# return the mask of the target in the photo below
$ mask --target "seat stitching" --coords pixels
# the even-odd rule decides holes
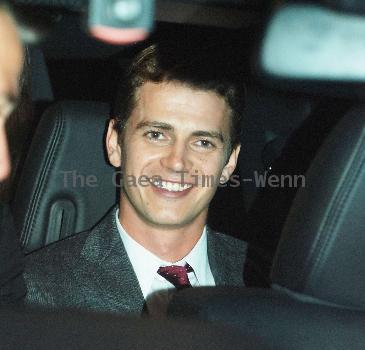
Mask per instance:
[[[31,202],[30,206],[22,234],[22,235],[26,235],[26,243],[28,243],[34,229],[35,221],[34,219],[39,211],[40,202],[42,196],[44,192],[43,190],[48,182],[50,170],[55,161],[55,157],[61,143],[59,140],[63,141],[64,134],[64,130],[65,126],[62,108],[61,113],[57,115],[56,126],[54,131],[51,136],[53,141],[46,151],[45,165],[39,177],[40,180],[36,186],[35,193]],[[61,125],[61,128],[58,126]]]
[[[343,217],[344,207],[353,191],[354,191],[355,185],[359,178],[358,174],[363,171],[365,159],[364,147],[365,139],[363,134],[359,141],[353,154],[352,159],[346,170],[338,191],[328,210],[324,221],[321,226],[317,240],[314,244],[314,248],[312,254],[313,260],[311,265],[312,265],[307,282],[309,283],[318,272],[321,267],[321,262],[327,254],[327,253],[330,248],[330,243],[336,240],[336,235],[332,234],[328,234],[328,232],[332,233],[340,220]],[[352,169],[356,166],[355,170]]]

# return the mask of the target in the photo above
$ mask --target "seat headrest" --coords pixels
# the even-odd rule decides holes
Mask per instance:
[[[365,198],[365,106],[353,109],[345,115],[325,141],[306,174],[306,187],[299,189],[288,217],[274,261],[271,275],[273,286],[309,296],[319,300],[348,307],[365,308],[365,212],[364,208]]]
[[[94,225],[112,205],[116,203],[116,189],[113,181],[114,169],[106,163],[103,142],[109,109],[107,104],[91,102],[69,102],[55,104],[45,112],[39,124],[33,139],[23,170],[15,196],[12,208],[25,250],[29,252],[74,233],[88,229]]]
[[[31,68],[31,98],[34,103],[41,102],[49,102],[54,100],[54,96],[47,67],[45,60],[44,55],[42,51],[39,47],[32,47],[27,51],[29,52]]]

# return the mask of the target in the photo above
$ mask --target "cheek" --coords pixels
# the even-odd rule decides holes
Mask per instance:
[[[122,154],[122,163],[125,170],[138,176],[141,175],[147,175],[150,173],[147,171],[156,168],[156,164],[159,164],[160,154],[158,149],[152,148],[142,144],[131,143],[128,148],[125,148],[125,153]]]
[[[221,173],[224,166],[224,162],[223,157],[216,155],[214,155],[214,156],[202,158],[199,159],[199,169],[197,170],[200,170],[202,174],[209,175],[216,175],[220,176]]]

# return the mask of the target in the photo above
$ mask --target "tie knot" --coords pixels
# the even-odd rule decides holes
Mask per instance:
[[[193,272],[193,271],[192,267],[188,264],[186,262],[185,266],[172,265],[160,267],[157,272],[157,273],[163,277],[168,281],[174,285],[177,289],[181,289],[191,287],[191,285],[187,275],[189,272]]]

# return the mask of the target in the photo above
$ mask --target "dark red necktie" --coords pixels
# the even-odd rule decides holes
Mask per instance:
[[[175,265],[160,267],[157,272],[157,273],[163,277],[172,284],[179,290],[182,289],[192,287],[188,278],[188,273],[193,271],[192,267],[188,264],[186,262],[185,266],[179,266]]]

